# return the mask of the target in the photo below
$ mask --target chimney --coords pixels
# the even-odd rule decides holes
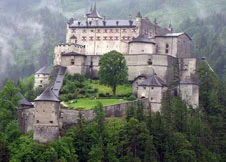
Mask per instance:
[[[116,25],[118,26],[119,25],[119,21],[116,21]]]
[[[129,20],[130,27],[131,26],[133,25],[133,21],[131,20]]]
[[[92,22],[93,21],[89,21],[89,25],[91,26]]]
[[[78,26],[82,25],[81,24],[81,22],[78,22]]]

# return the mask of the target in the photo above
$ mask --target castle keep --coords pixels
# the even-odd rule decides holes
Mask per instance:
[[[130,17],[124,20],[108,20],[100,15],[97,10],[95,5],[92,11],[86,14],[85,20],[70,19],[67,24],[66,43],[57,45],[54,50],[54,69],[58,69],[56,73],[52,75],[52,87],[45,90],[41,95],[36,98],[34,107],[26,102],[19,110],[19,120],[21,129],[25,132],[30,130],[34,130],[34,140],[45,143],[58,138],[60,129],[66,125],[76,124],[80,112],[73,110],[60,109],[59,105],[60,101],[57,97],[63,84],[63,80],[66,73],[72,74],[77,73],[94,78],[98,78],[98,72],[100,64],[99,60],[102,55],[113,50],[121,52],[125,57],[128,68],[129,80],[132,82],[133,92],[137,97],[145,106],[147,112],[154,112],[161,111],[162,100],[168,90],[172,95],[178,95],[190,106],[197,107],[199,104],[199,90],[195,73],[198,62],[196,58],[192,58],[190,54],[191,46],[191,38],[185,33],[174,33],[171,26],[167,29],[158,26],[157,21],[153,23],[147,18],[143,18],[139,11],[135,18]],[[135,102],[126,103],[105,107],[106,116],[121,116],[125,114],[127,106]],[[48,81],[46,78],[50,73],[45,66],[35,74],[35,87],[42,87],[46,85]],[[92,110],[87,110],[82,112],[84,117],[89,120],[93,119],[93,115]]]
[[[94,78],[98,77],[98,70],[101,63],[99,61],[102,54],[115,50],[121,52],[125,57],[128,66],[129,80],[133,82],[133,91],[137,96],[139,98],[149,98],[149,100],[153,105],[153,111],[159,111],[161,106],[162,95],[168,88],[170,86],[185,100],[187,104],[197,108],[198,104],[199,94],[195,73],[197,64],[197,59],[191,57],[190,53],[191,49],[191,38],[185,33],[174,33],[171,26],[167,29],[159,27],[156,20],[153,24],[148,18],[142,18],[141,12],[138,12],[134,20],[131,16],[126,20],[108,20],[101,16],[98,12],[95,5],[92,11],[86,15],[86,19],[82,21],[73,18],[69,20],[67,26],[66,43],[57,45],[55,48],[54,59],[54,66],[60,66],[67,67],[67,72],[71,74],[78,73]],[[156,84],[151,82],[147,84],[141,84],[141,81],[145,81],[146,79],[153,80],[148,77],[154,78],[158,83],[164,82],[164,84]],[[156,91],[157,87],[164,87],[160,90]],[[158,82],[159,78],[163,82]]]

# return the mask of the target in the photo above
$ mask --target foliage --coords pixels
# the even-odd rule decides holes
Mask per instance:
[[[117,85],[123,84],[127,82],[128,73],[128,69],[126,65],[126,61],[123,55],[120,53],[116,51],[112,51],[110,52],[105,54],[101,56],[100,61],[101,64],[100,67],[98,74],[100,80],[100,84],[101,83],[108,86],[112,88],[113,95],[115,96],[116,93],[116,89]]]

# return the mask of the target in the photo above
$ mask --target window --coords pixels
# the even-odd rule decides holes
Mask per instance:
[[[140,51],[143,52],[144,52],[144,50]]]
[[[53,121],[50,121],[50,123],[53,123]]]
[[[152,59],[148,59],[148,65],[152,65]]]
[[[40,83],[43,83],[42,79],[41,81],[40,79]]]
[[[74,59],[71,59],[71,65],[74,65]]]
[[[105,29],[104,32],[107,33],[107,29]]]
[[[126,29],[122,29],[122,32],[126,33]]]
[[[86,33],[86,30],[84,28],[83,33]]]
[[[166,52],[166,54],[169,53],[169,44],[166,44],[165,54]]]
[[[36,120],[36,123],[39,123],[39,120]]]
[[[96,40],[100,41],[101,40],[99,36],[95,38],[97,39]]]
[[[93,36],[89,37],[89,40],[92,41],[93,41]]]
[[[105,35],[103,40],[107,40],[107,35],[106,37]]]
[[[91,32],[94,32],[94,30],[91,30]]]
[[[117,34],[119,31],[119,29],[116,29]]]
[[[154,89],[154,87],[150,87],[153,89]]]
[[[113,37],[111,36],[108,38],[111,40],[113,40]]]
[[[97,33],[100,33],[100,29],[97,29]]]
[[[82,39],[82,41],[86,41],[86,36],[83,36]]]
[[[156,45],[156,53],[158,53],[159,47],[160,46]]]
[[[76,33],[76,30],[74,29],[72,29],[72,33]]]
[[[113,33],[113,29],[110,29],[110,32]]]
[[[167,48],[165,51],[165,52],[167,55],[169,51],[168,50]]]
[[[117,36],[116,35],[115,40],[119,40],[119,37]]]
[[[144,89],[146,89],[145,85],[143,88]]]

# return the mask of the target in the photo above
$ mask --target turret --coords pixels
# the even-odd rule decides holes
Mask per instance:
[[[94,7],[91,11],[91,12],[86,14],[86,17],[87,21],[98,20],[103,20],[103,17],[101,17],[96,8],[96,2],[94,6]]]
[[[142,16],[140,12],[140,10],[137,14],[136,18],[136,22],[141,22]]]
[[[35,99],[35,113],[34,130],[34,134],[33,139],[41,143],[45,143],[58,139],[59,135],[59,118],[60,106],[59,108],[60,101],[55,95],[50,88],[47,88],[42,94]]]

